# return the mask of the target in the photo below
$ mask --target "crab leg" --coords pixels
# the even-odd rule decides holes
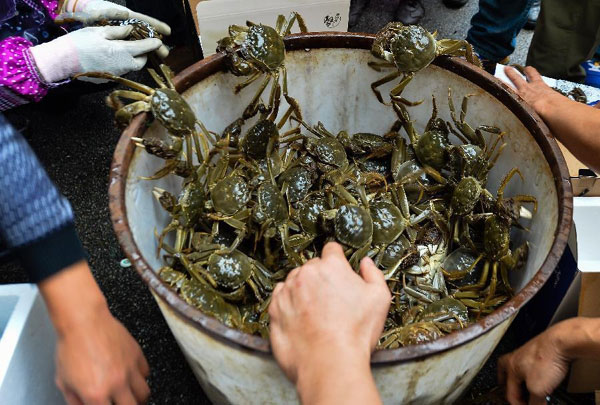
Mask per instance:
[[[167,86],[160,76],[157,73],[154,69],[150,68],[148,68],[148,71],[151,76],[157,84],[161,89],[165,89],[168,87]]]
[[[499,188],[497,194],[498,199],[502,199],[503,197],[504,190],[507,185],[515,174],[518,174],[521,179],[521,181],[525,181],[521,172],[518,168],[513,168],[503,179]]]
[[[284,97],[292,109],[293,108],[296,118],[302,120],[302,116],[301,109],[296,99],[288,95],[288,79],[287,70],[284,65],[281,69],[283,73],[283,89],[282,89]]]
[[[284,28],[283,28],[287,21],[284,15],[280,14],[277,18],[275,29],[276,30],[278,34],[283,36]]]
[[[372,62],[368,62],[368,66],[377,71],[380,72],[382,71],[382,68],[395,68],[395,64],[388,62],[382,62],[370,61]]]
[[[142,92],[148,95],[152,95],[155,90],[150,87],[134,81],[117,76],[110,74],[102,72],[89,72],[85,73],[74,75],[74,78],[83,77],[87,77],[103,79],[110,80],[129,87]]]
[[[193,135],[198,138],[199,138],[203,148],[203,153],[202,150],[198,156],[199,160],[202,155],[202,162],[209,158],[210,152],[210,148],[208,142],[210,131],[206,127],[202,121],[198,120],[196,122],[199,126],[202,132],[200,135],[196,133]]]
[[[175,90],[176,90],[176,88],[172,80],[174,76],[174,72],[172,71],[170,67],[164,64],[160,64],[160,68],[166,80],[166,83],[170,89]]]
[[[132,103],[125,106],[116,111],[115,118],[117,122],[127,124],[131,121],[133,117],[143,112],[147,112],[151,111],[151,107],[147,102],[143,101],[138,101],[133,103]]]
[[[301,15],[296,12],[292,12],[290,15],[287,25],[284,31],[283,30],[282,36],[286,36],[290,34],[291,33],[291,29],[295,21],[296,22],[297,21],[301,33],[305,33],[308,32],[305,22]]]
[[[262,115],[266,116],[270,112],[272,115],[274,120],[278,114],[279,110],[280,98],[281,92],[281,88],[279,84],[279,71],[273,75],[273,80],[270,93],[269,102],[266,112]],[[263,119],[266,117],[262,117]]]
[[[260,71],[258,71],[254,73],[246,80],[236,85],[234,90],[235,94],[237,94],[243,89],[258,79],[262,74]]]
[[[538,206],[538,202],[536,198],[532,196],[528,195],[518,195],[514,197],[513,196],[513,200],[518,202],[521,203],[530,203],[534,204],[534,213],[537,212]]]
[[[382,96],[380,91],[377,88],[389,82],[394,80],[402,75],[403,74],[399,71],[395,71],[374,82],[371,85],[372,90],[375,94],[377,98],[380,103],[385,104],[385,103]]]
[[[442,39],[438,41],[438,45],[440,48],[443,54],[456,55],[462,56],[464,55],[468,62],[482,68],[481,62],[475,53],[471,44],[463,40],[458,40]]]
[[[248,118],[252,116],[256,113],[258,101],[259,101],[262,94],[272,79],[272,76],[268,75],[262,83],[255,95],[246,109],[243,114],[243,118]]]
[[[391,90],[390,95],[393,101],[402,103],[409,106],[415,106],[421,104],[424,100],[413,102],[407,100],[400,96],[401,93],[414,77],[414,73],[406,73],[398,85]]]
[[[140,101],[146,101],[148,100],[148,96],[142,93],[136,91],[126,90],[115,90],[108,96],[111,100],[111,101],[120,99],[121,98]]]
[[[158,171],[151,176],[145,177],[140,177],[140,179],[145,180],[157,180],[163,178],[171,173],[177,166],[179,162],[176,158],[172,160],[168,160],[163,168],[158,170]]]

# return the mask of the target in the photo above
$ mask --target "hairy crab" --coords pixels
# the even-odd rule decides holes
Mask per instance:
[[[275,28],[266,25],[253,23],[248,21],[245,26],[233,25],[229,27],[229,35],[219,41],[217,51],[225,51],[228,58],[229,71],[237,76],[249,76],[247,80],[235,86],[235,92],[237,93],[263,76],[266,76],[249,105],[244,112],[243,117],[248,118],[258,112],[260,97],[272,80],[271,96],[267,110],[272,111],[281,93],[289,104],[290,108],[297,117],[301,118],[301,112],[300,107],[296,100],[288,94],[287,70],[285,66],[285,45],[282,38],[291,33],[292,26],[297,21],[301,32],[307,32],[306,24],[300,14],[292,12],[288,19],[279,14]]]
[[[415,25],[405,25],[399,22],[390,22],[378,33],[372,47],[372,54],[376,57],[383,60],[383,62],[370,62],[369,66],[378,71],[385,69],[395,69],[390,73],[370,85],[380,102],[384,102],[378,87],[402,76],[400,83],[393,88],[390,93],[392,100],[409,105],[415,104],[401,97],[401,93],[412,79],[415,73],[427,67],[438,55],[464,56],[469,62],[481,67],[481,63],[469,43],[463,40],[436,39],[437,33],[430,33],[422,27]]]
[[[152,139],[147,140],[136,138],[132,139],[137,145],[158,156],[167,158],[166,167],[153,177],[156,178],[167,175],[179,165],[179,156],[184,153],[181,140],[185,140],[187,149],[185,152],[187,164],[190,169],[193,165],[193,150],[195,150],[198,160],[202,162],[208,157],[210,148],[208,142],[211,137],[210,133],[202,122],[197,119],[192,109],[185,99],[178,93],[172,80],[174,74],[168,66],[160,65],[164,80],[152,69],[147,69],[159,88],[154,88],[117,76],[106,73],[96,72],[90,72],[78,75],[79,76],[110,80],[129,87],[135,90],[115,90],[107,97],[107,104],[116,111],[115,118],[119,125],[127,125],[137,115],[143,112],[148,112],[166,128],[172,141],[172,147],[158,140]],[[121,99],[133,100],[134,102],[124,105]],[[196,128],[197,124],[200,128],[200,133]]]

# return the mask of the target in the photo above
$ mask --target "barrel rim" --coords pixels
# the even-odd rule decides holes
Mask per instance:
[[[429,343],[393,349],[376,351],[370,361],[374,366],[420,359],[458,347],[484,334],[509,319],[540,290],[556,267],[566,246],[571,228],[573,207],[572,190],[566,163],[556,141],[543,121],[511,88],[483,70],[472,65],[460,58],[441,56],[436,58],[433,64],[466,78],[499,100],[517,116],[534,137],[548,162],[555,181],[557,192],[559,215],[552,246],[540,269],[522,290],[499,308],[484,318],[466,328]],[[143,136],[149,116],[146,112],[137,116],[124,131],[117,145],[113,158],[110,175],[109,204],[113,226],[121,246],[137,272],[150,289],[191,326],[230,346],[255,354],[271,356],[270,343],[261,337],[250,335],[228,327],[185,302],[178,294],[162,281],[142,256],[129,228],[125,199],[127,177],[135,148],[130,138]],[[330,32],[317,32],[291,35],[284,40],[288,51],[308,49],[335,48],[370,49],[376,35],[364,33]],[[200,61],[182,71],[173,79],[178,91],[183,92],[199,81],[225,69],[225,53],[218,53]]]

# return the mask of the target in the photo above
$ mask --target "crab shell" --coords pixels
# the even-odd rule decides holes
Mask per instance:
[[[242,142],[242,151],[248,156],[253,159],[264,159],[266,156],[268,143],[271,138],[278,140],[279,136],[279,132],[276,124],[269,120],[260,120],[252,127],[248,131]]]
[[[484,231],[484,248],[487,255],[493,260],[498,260],[503,257],[506,256],[509,251],[510,237],[510,228],[507,222],[495,215],[493,215],[485,220]]]
[[[176,136],[183,137],[189,135],[195,131],[196,117],[188,102],[176,91],[166,88],[161,88],[155,90],[150,99],[150,106],[154,117],[172,134]]]
[[[209,257],[207,269],[216,282],[218,286],[228,290],[234,290],[239,288],[251,277],[251,263],[247,256],[239,251],[235,250],[230,253],[219,254],[214,253]]]
[[[473,177],[465,177],[458,183],[453,192],[451,200],[451,206],[457,215],[465,215],[473,211],[477,202],[478,202],[482,191],[482,188],[478,180]]]
[[[423,165],[427,165],[439,170],[445,167],[448,160],[447,148],[450,144],[447,134],[437,130],[428,130],[419,139],[415,148],[415,152],[419,160]]]
[[[298,215],[300,224],[305,232],[311,235],[318,235],[320,229],[319,224],[319,217],[322,212],[328,209],[326,198],[322,195],[310,195],[301,202]]]
[[[257,208],[260,212],[261,215],[265,220],[272,219],[275,225],[282,225],[287,221],[289,216],[286,202],[278,188],[269,182],[265,182],[257,190],[258,203]]]
[[[416,72],[426,67],[434,60],[437,55],[437,42],[433,35],[420,26],[411,25],[409,26],[404,26],[397,30],[390,40],[389,48],[393,56],[393,62],[400,71],[405,72]]]
[[[370,204],[370,212],[373,223],[373,244],[389,244],[398,238],[405,228],[404,222],[402,220],[402,213],[395,205],[387,201],[377,201]]]
[[[367,210],[361,207],[354,205],[342,205],[339,209],[336,214],[334,221],[335,233],[337,239],[344,244],[356,248],[362,247],[368,243],[372,237],[373,233],[373,222]]]
[[[215,209],[225,215],[233,215],[246,205],[246,204],[250,199],[250,192],[246,181],[240,176],[235,175],[224,178],[216,184],[211,193],[211,199]]]
[[[347,155],[343,145],[335,138],[326,137],[316,139],[310,138],[306,146],[310,153],[314,155],[319,162],[336,167],[343,167],[348,165]]]
[[[275,71],[283,65],[285,58],[285,45],[281,36],[274,28],[260,24],[250,26],[241,49],[244,56],[254,65],[262,71],[267,72]]]
[[[241,324],[241,317],[237,307],[228,303],[222,298],[203,284],[193,279],[184,281],[181,287],[181,293],[186,302],[201,310],[202,312],[219,320],[230,327],[239,327]]]

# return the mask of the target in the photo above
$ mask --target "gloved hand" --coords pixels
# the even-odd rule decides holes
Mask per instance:
[[[147,61],[147,53],[154,51],[162,46],[162,41],[156,38],[133,41],[124,40],[131,32],[133,26],[105,26],[103,27],[88,27],[73,32],[49,42],[30,48],[34,60],[43,79],[49,83],[59,82],[69,78],[76,74],[94,71],[101,71],[119,75],[142,69]]]
[[[108,1],[98,0],[66,0],[60,12],[65,14],[58,15],[57,19],[66,18],[76,19],[86,25],[91,25],[100,20],[118,20],[137,19],[145,22],[151,25],[157,32],[166,36],[171,35],[171,28],[163,22],[147,15],[135,12],[125,7]],[[167,47],[163,45],[157,51],[158,56],[164,59],[167,57],[169,52]]]

